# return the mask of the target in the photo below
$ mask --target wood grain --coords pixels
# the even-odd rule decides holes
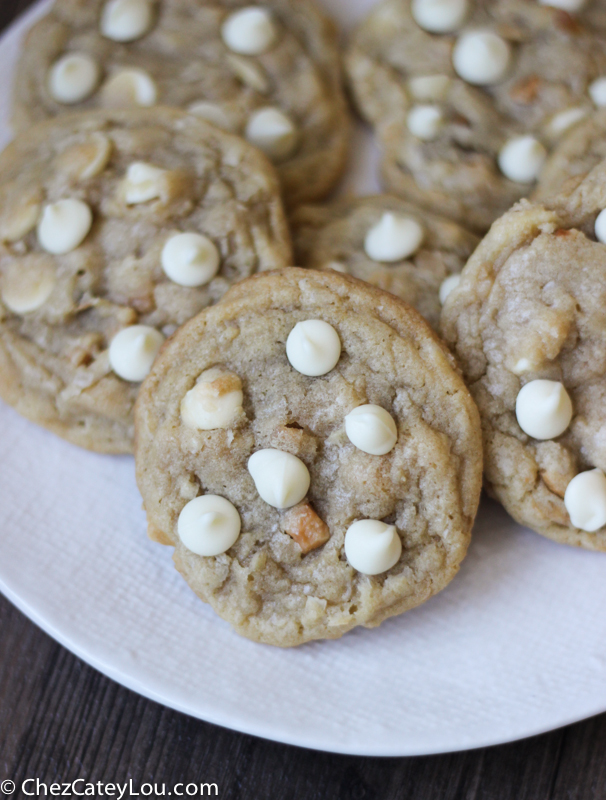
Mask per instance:
[[[491,800],[601,800],[606,797],[606,715],[539,737],[496,748],[424,758],[379,759],[336,756],[276,744],[221,729],[158,706],[109,681],[50,639],[0,596],[0,781],[10,778],[19,785],[25,778],[38,778],[47,783],[72,781],[80,777],[91,782],[125,782],[166,784],[168,792],[177,782],[217,783],[220,797],[235,800]],[[31,3],[26,0],[0,0],[0,29]]]

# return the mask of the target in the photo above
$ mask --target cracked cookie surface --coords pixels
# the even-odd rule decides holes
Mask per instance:
[[[309,206],[298,208],[291,220],[296,262],[302,266],[318,269],[337,269],[397,296],[410,304],[437,330],[441,309],[439,293],[443,281],[450,276],[459,274],[479,241],[478,237],[449,220],[429,213],[396,197],[378,195],[371,197],[338,201],[328,206]],[[365,241],[370,231],[383,220],[386,214],[391,214],[418,222],[422,232],[419,244],[409,256],[386,263],[371,258],[365,248]]]
[[[589,92],[592,82],[606,75],[606,11],[601,3],[589,2],[573,14],[530,0],[453,0],[440,6],[465,9],[461,19],[447,31],[438,34],[425,29],[414,18],[413,6],[424,7],[409,0],[383,0],[355,31],[346,54],[346,69],[358,109],[376,130],[383,150],[383,176],[387,189],[482,233],[518,199],[531,193],[544,155],[575,121],[595,108]],[[501,154],[506,143],[529,135],[534,140],[506,158],[508,177],[501,166]],[[497,47],[494,40],[471,46],[465,36],[478,33],[496,35],[502,43]],[[522,148],[528,174],[519,176]],[[488,68],[498,68],[501,60],[502,71],[491,76]]]
[[[536,202],[547,201],[561,192],[568,193],[585,178],[587,174],[601,163],[606,157],[606,109],[602,109],[575,126],[558,144],[550,154],[541,173],[540,179],[531,199]]]
[[[291,260],[290,242],[274,172],[263,156],[245,142],[178,110],[159,109],[133,112],[100,112],[62,117],[21,134],[0,158],[0,395],[25,416],[77,444],[101,452],[132,452],[133,408],[139,384],[117,377],[110,363],[109,344],[120,331],[139,324],[167,336],[202,309],[220,299],[232,283],[260,270],[286,266]],[[217,273],[202,285],[190,287],[176,283],[162,269],[162,254],[167,241],[180,232],[205,234],[218,253]],[[73,207],[84,217],[84,240],[68,242],[69,252],[48,252],[65,248],[58,233],[74,234]],[[60,202],[69,201],[67,217],[62,217]]]
[[[141,390],[136,408],[137,476],[152,538],[175,547],[175,565],[195,592],[242,635],[271,645],[292,646],[317,638],[337,638],[357,625],[372,627],[427,600],[453,578],[466,551],[479,498],[482,458],[477,410],[453,365],[452,357],[416,312],[393,296],[338,273],[293,268],[254,277],[234,287],[221,302],[190,321],[168,342]],[[241,535],[230,549],[215,557],[198,556],[184,545],[178,533],[178,520],[186,504],[207,495],[218,495],[234,505],[242,521]],[[262,499],[246,466],[252,454],[271,447],[300,458],[312,478],[302,506],[280,512]],[[227,428],[200,431],[185,423],[179,409],[201,374],[216,366],[240,379],[242,406]],[[347,528],[358,519],[375,519],[396,526],[402,545],[401,558],[387,571],[374,577],[356,572],[344,556],[344,539]],[[317,318],[334,327],[343,345],[336,367],[321,377],[307,377],[290,366],[285,344],[296,323]],[[344,431],[344,417],[366,402],[380,405],[395,418],[399,439],[387,456],[370,455],[354,446]]]
[[[251,5],[244,0],[119,0],[149,9],[150,23],[130,41],[118,41],[103,33],[103,19],[111,0],[58,0],[48,16],[37,23],[28,34],[15,80],[13,124],[20,131],[35,122],[73,110],[161,105],[191,109],[228,132],[246,135],[254,115],[262,109],[273,108],[288,118],[271,118],[251,134],[259,146],[275,148],[274,133],[280,143],[274,153],[286,200],[289,205],[320,199],[331,189],[344,169],[348,135],[348,115],[341,86],[340,60],[334,24],[309,0],[269,0],[260,7],[270,13],[275,35],[261,53],[231,50],[222,37],[222,27],[231,14]],[[90,62],[78,85],[73,95],[53,94],[51,83],[52,69],[69,54],[84,55]],[[294,125],[290,144],[284,145],[289,120]],[[254,30],[239,37],[244,39],[244,51]]]
[[[575,477],[606,469],[606,451],[604,444],[606,390],[606,245],[596,239],[594,223],[606,206],[606,164],[602,163],[578,185],[546,206],[523,201],[496,222],[463,271],[461,283],[446,301],[442,316],[442,333],[459,361],[482,418],[487,487],[517,521],[554,540],[595,550],[606,550],[606,518],[596,515],[601,524],[584,526],[572,523],[570,515],[578,511],[578,502],[566,494]],[[563,433],[538,439],[521,427],[518,402],[522,387],[546,380],[567,393],[572,403],[572,418]],[[602,489],[584,496],[586,508],[602,502]],[[538,416],[541,422],[554,412],[545,406]]]

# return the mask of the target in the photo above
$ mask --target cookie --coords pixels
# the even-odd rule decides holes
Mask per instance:
[[[485,455],[485,475],[488,488],[518,522],[558,542],[606,552],[606,449],[604,445],[606,414],[606,163],[602,163],[577,188],[559,198],[556,209],[523,201],[497,221],[465,267],[460,285],[447,300],[442,313],[442,334],[457,356],[482,418]]]
[[[348,118],[341,85],[336,33],[332,23],[311,0],[272,0],[255,7],[240,0],[57,0],[50,14],[32,28],[25,43],[15,82],[13,123],[21,131],[35,122],[73,110],[169,105],[190,110],[227,131],[245,136],[275,162],[281,178],[286,201],[291,205],[324,197],[340,176],[345,162],[348,133]]]
[[[360,114],[375,127],[383,150],[383,176],[387,189],[482,233],[517,200],[531,193],[548,151],[567,129],[594,108],[595,82],[606,75],[606,7],[599,2],[553,0],[553,8],[537,0],[383,0],[354,33],[346,57],[346,70]]]
[[[194,591],[241,634],[256,641],[281,646],[293,646],[313,639],[336,638],[358,625],[372,627],[427,600],[452,580],[466,552],[479,497],[482,455],[477,411],[445,347],[415,311],[392,295],[339,273],[292,268],[254,277],[235,286],[220,303],[192,319],[168,342],[142,387],[136,407],[136,473],[153,539],[175,547],[175,565]]]
[[[25,416],[80,446],[110,454],[133,451],[133,408],[138,388],[164,338],[203,308],[219,300],[231,284],[259,270],[284,266],[291,262],[290,243],[275,173],[263,155],[245,142],[179,110],[157,109],[66,115],[22,133],[0,157],[0,396]]]
[[[546,201],[562,191],[566,194],[582,181],[588,173],[601,163],[606,157],[606,107],[580,121],[558,144],[550,154],[541,173],[540,178],[532,197],[533,201]]]
[[[308,206],[299,208],[291,218],[296,264],[317,269],[331,269],[347,273],[400,297],[419,311],[434,328],[438,327],[442,300],[456,283],[458,275],[479,242],[478,238],[451,221],[428,213],[394,196],[380,195],[339,201],[329,206]]]

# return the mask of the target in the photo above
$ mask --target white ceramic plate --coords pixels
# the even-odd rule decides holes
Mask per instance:
[[[337,642],[315,643],[288,652],[258,645],[237,637],[209,608],[197,600],[173,568],[169,550],[148,541],[131,459],[97,456],[71,446],[18,417],[11,409],[0,405],[0,588],[21,610],[67,648],[116,681],[160,703],[219,725],[286,743],[350,754],[387,755],[427,754],[491,745],[542,732],[606,710],[606,557],[556,545],[514,524],[496,504],[484,502],[476,527],[473,545],[458,577],[447,590],[421,607],[372,631],[358,629]],[[32,16],[20,21],[0,43],[0,139],[11,136],[7,128],[10,76],[23,32]],[[373,156],[363,132],[358,133],[356,165],[348,182],[372,190]],[[372,1],[324,0],[334,14],[351,25]]]

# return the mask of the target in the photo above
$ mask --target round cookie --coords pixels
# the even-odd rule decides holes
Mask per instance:
[[[589,87],[606,74],[606,9],[601,2],[577,2],[573,13],[532,0],[383,0],[354,33],[346,57],[346,68],[354,97],[362,116],[376,128],[383,150],[383,176],[387,189],[475,230],[484,231],[519,198],[530,194],[548,150],[571,126],[595,107]]]
[[[568,193],[584,179],[586,175],[606,158],[606,107],[580,122],[563,138],[550,154],[546,161],[536,188],[531,199],[537,202],[546,201],[561,192]]]
[[[219,300],[232,283],[259,270],[285,266],[291,261],[290,241],[274,171],[262,154],[242,140],[179,110],[157,109],[148,111],[92,113],[64,116],[22,133],[0,157],[0,396],[23,415],[82,447],[112,454],[133,451],[133,406],[140,383],[164,338],[206,306]]]
[[[271,0],[254,7],[242,0],[57,0],[50,14],[32,28],[25,43],[15,81],[13,122],[18,131],[33,123],[71,110],[166,105],[189,109],[227,131],[248,137],[276,163],[288,205],[320,199],[332,188],[344,168],[348,134],[348,117],[341,87],[337,38],[332,22],[318,10],[313,0]]]
[[[175,564],[194,591],[242,635],[267,644],[290,647],[317,638],[337,638],[357,625],[371,627],[426,600],[452,580],[466,551],[479,498],[482,454],[477,410],[454,367],[452,356],[413,309],[392,295],[339,273],[292,268],[254,277],[235,286],[220,303],[190,321],[168,342],[143,386],[136,406],[136,473],[153,539],[175,547]],[[237,514],[204,510],[226,500]],[[218,541],[223,552],[209,556]]]
[[[329,206],[309,206],[298,208],[291,220],[296,263],[317,269],[332,269],[347,273],[400,297],[415,308],[437,329],[441,310],[440,291],[443,297],[455,281],[444,282],[460,273],[467,260],[479,242],[478,238],[451,221],[428,213],[394,196],[380,195],[338,201]]]
[[[556,210],[523,201],[497,221],[465,267],[459,287],[449,296],[442,313],[442,334],[457,356],[482,417],[487,487],[517,521],[558,542],[606,552],[606,450],[603,443],[606,426],[606,244],[596,238],[596,220],[606,206],[606,163],[602,163],[575,190],[559,198]]]

